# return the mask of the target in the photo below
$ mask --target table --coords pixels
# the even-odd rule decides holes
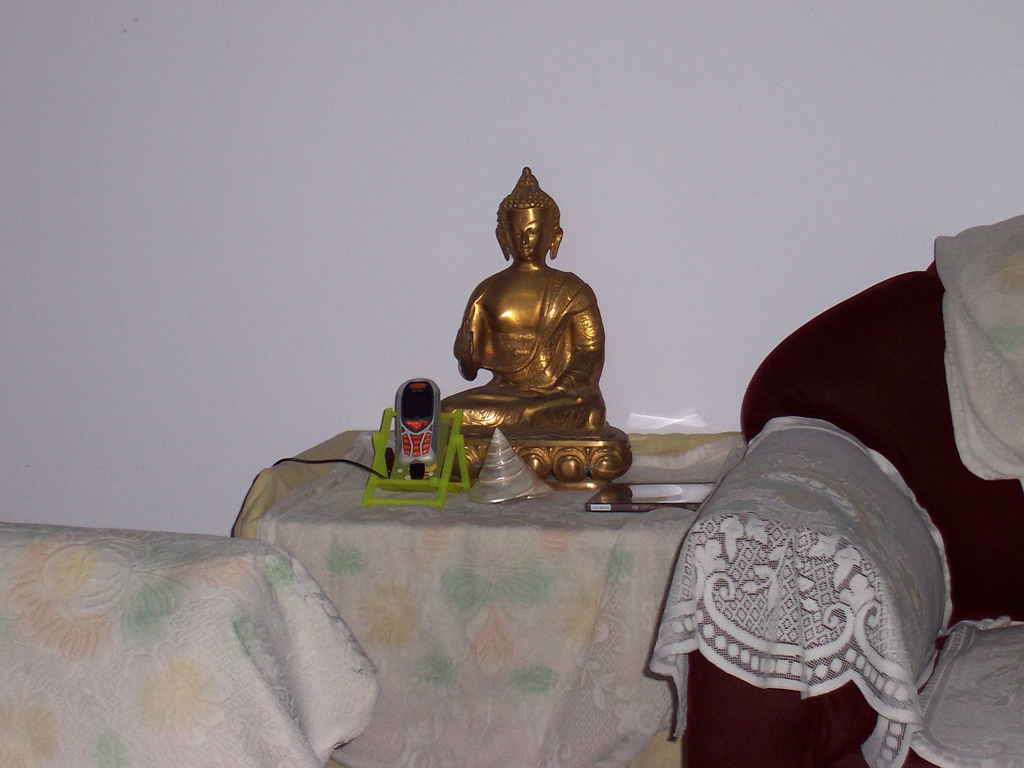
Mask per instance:
[[[666,588],[682,541],[697,513],[676,508],[641,514],[593,514],[582,510],[590,491],[562,492],[542,501],[479,505],[456,493],[445,507],[362,507],[365,474],[345,464],[281,497],[258,519],[256,535],[293,553],[319,582],[378,667],[382,696],[366,730],[334,756],[352,768],[471,766],[475,768],[527,766],[624,768],[641,752],[654,734],[671,722],[673,698],[669,684],[646,669]],[[371,457],[368,438],[350,456],[368,463]],[[254,494],[271,492],[257,484]]]

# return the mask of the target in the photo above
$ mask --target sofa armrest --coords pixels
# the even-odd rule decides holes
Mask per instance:
[[[862,749],[870,765],[899,765],[922,718],[916,692],[934,660],[934,642],[949,621],[949,590],[941,538],[888,461],[828,423],[809,419],[774,419],[752,442],[744,459],[728,474],[705,507],[686,540],[671,587],[651,665],[652,671],[673,676],[683,700],[686,689],[686,654],[695,649],[721,670],[758,687],[798,691],[805,696],[817,696],[853,681],[878,715],[877,728]]]

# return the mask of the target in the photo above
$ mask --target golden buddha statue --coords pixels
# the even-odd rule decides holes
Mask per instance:
[[[496,426],[542,478],[550,472],[561,485],[592,487],[621,474],[629,467],[630,455],[624,433],[607,424],[605,404],[598,385],[604,362],[604,332],[597,301],[592,289],[576,275],[549,267],[545,257],[555,259],[563,236],[558,205],[540,186],[529,168],[524,168],[518,183],[498,208],[496,236],[509,267],[481,281],[469,299],[453,350],[462,376],[473,381],[481,368],[492,371],[491,382],[448,397],[442,403],[443,411],[462,409],[467,445],[484,444]]]

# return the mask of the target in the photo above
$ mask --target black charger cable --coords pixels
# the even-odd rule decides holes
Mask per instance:
[[[371,467],[349,459],[321,459],[317,460],[292,457],[280,459],[273,464],[271,468],[276,467],[281,464],[288,462],[307,464],[314,465],[323,464],[342,463],[351,465],[364,470],[377,476],[383,479],[387,479],[387,476],[382,474]],[[245,499],[247,500],[256,482],[255,477],[246,495]],[[245,500],[239,514],[240,517],[245,505]],[[238,518],[236,516],[236,526]]]
[[[375,475],[383,479],[387,479],[387,476],[368,466],[352,460],[342,458],[340,459],[322,459],[316,460],[292,457],[281,459],[275,462],[271,468],[275,467],[283,463],[290,462],[308,464],[314,465],[319,464],[342,463],[348,464],[362,469]]]

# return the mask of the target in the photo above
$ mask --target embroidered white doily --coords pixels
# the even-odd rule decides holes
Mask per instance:
[[[940,536],[888,461],[826,422],[788,417],[772,420],[706,504],[686,540],[675,571],[650,669],[673,678],[683,702],[686,690],[686,654],[697,649],[724,671],[760,687],[796,690],[811,696],[833,691],[852,679],[879,715],[875,731],[863,747],[865,758],[876,767],[901,765],[922,718],[916,690],[926,678],[934,658],[934,640],[947,624],[950,611],[948,577]],[[679,712],[678,731],[685,724],[685,712]]]

